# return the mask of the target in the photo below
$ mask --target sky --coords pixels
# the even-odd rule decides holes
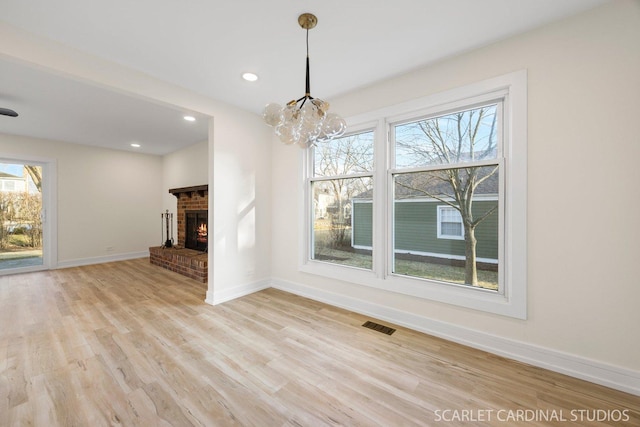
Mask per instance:
[[[21,177],[23,174],[23,164],[16,164],[0,163],[0,172],[3,172],[11,174],[17,176]]]

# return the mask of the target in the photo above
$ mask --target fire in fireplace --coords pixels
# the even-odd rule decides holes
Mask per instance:
[[[208,247],[208,211],[206,210],[191,211],[187,210],[185,213],[186,224],[185,247],[191,249],[203,251],[207,251]]]

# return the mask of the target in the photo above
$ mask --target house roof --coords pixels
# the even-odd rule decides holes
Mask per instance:
[[[446,172],[452,170],[440,170],[429,172],[418,172],[401,174],[396,177],[395,192],[396,199],[403,199],[422,198],[435,196],[442,197],[452,197],[454,192]],[[499,175],[494,166],[477,167],[477,179],[487,176],[487,178],[479,184],[474,193],[477,195],[487,195],[498,194],[499,184]],[[464,185],[468,180],[470,176],[466,173],[473,168],[458,169],[459,175],[459,182]],[[368,190],[355,196],[354,199],[372,199],[372,190]]]
[[[4,178],[19,179],[23,179],[23,177],[18,176],[4,172],[0,172],[0,178]]]

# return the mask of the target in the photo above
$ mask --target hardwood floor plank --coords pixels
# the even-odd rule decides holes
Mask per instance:
[[[206,285],[152,265],[144,259],[0,277],[0,426],[339,426],[521,425],[528,426],[569,425],[555,420],[501,421],[495,418],[496,411],[562,411],[567,418],[572,410],[625,411],[629,419],[623,423],[584,421],[580,425],[640,426],[640,398],[389,324],[397,331],[391,336],[361,327],[368,317],[270,288],[214,307],[204,303]],[[478,422],[455,419],[438,423],[436,413],[443,411],[495,411],[493,420]]]
[[[153,403],[155,408],[155,411],[160,420],[165,421],[170,425],[175,426],[193,426],[194,424],[186,417],[181,408],[166,389],[155,382],[143,385],[142,388]]]

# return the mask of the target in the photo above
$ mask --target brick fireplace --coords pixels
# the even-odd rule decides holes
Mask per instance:
[[[187,215],[196,212],[205,216],[208,209],[208,185],[170,189],[169,193],[173,194],[177,199],[177,240],[176,245],[179,247],[184,247],[187,239]]]
[[[208,267],[208,256],[206,252],[208,247],[208,185],[170,189],[169,192],[177,198],[177,210],[176,214],[177,230],[177,239],[173,247],[149,247],[150,263],[163,267],[204,283],[207,283]]]

